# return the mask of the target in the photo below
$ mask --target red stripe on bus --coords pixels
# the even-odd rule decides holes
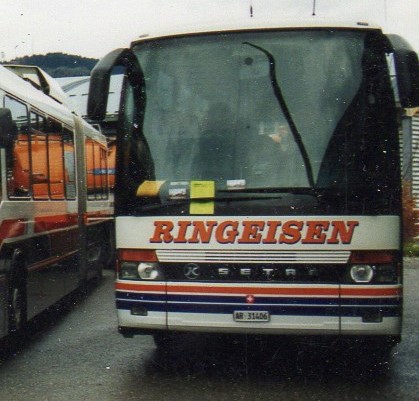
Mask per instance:
[[[402,294],[401,288],[397,287],[387,288],[375,287],[355,288],[341,288],[340,291],[338,287],[320,288],[307,287],[301,288],[282,288],[238,287],[198,286],[189,286],[168,284],[167,288],[168,293],[198,293],[221,294],[240,294],[249,293],[262,295],[307,296],[318,296],[349,297],[400,297]],[[157,291],[164,292],[166,289],[166,285],[151,285],[143,283],[139,284],[118,282],[115,289],[120,290],[144,292]]]
[[[51,215],[35,217],[35,223],[34,232],[38,233],[52,230],[62,228],[67,228],[78,224],[78,213],[73,213],[71,214]]]
[[[76,254],[78,250],[75,250],[59,256],[54,256],[48,259],[43,260],[36,263],[30,266],[28,269],[31,272],[42,270],[58,263]]]
[[[110,209],[105,209],[100,211],[88,212],[84,213],[84,223],[87,225],[95,224],[104,222],[109,220],[113,218],[112,210]]]
[[[342,297],[399,297],[402,295],[402,291],[400,287],[383,288],[381,287],[368,287],[348,288],[342,287],[341,292]]]
[[[143,292],[166,292],[166,286],[164,285],[153,285],[141,284],[123,283],[117,282],[115,285],[116,290],[134,291]]]
[[[211,293],[218,294],[216,293],[227,294],[227,293],[234,294],[242,294],[249,293],[263,295],[276,295],[297,296],[301,295],[314,296],[330,296],[339,297],[339,291],[338,287],[334,288],[272,288],[250,287],[201,287],[175,286],[171,285],[168,292],[173,293]]]
[[[339,288],[271,288],[249,287],[222,287],[190,286],[186,286],[167,284],[168,293],[199,293],[222,294],[245,294],[249,293],[263,295],[297,295],[320,296],[330,296],[339,297]],[[153,291],[160,291],[164,292],[166,289],[166,285],[148,285],[143,283],[139,284],[116,282],[116,290],[137,291],[142,291],[146,292]]]
[[[7,238],[17,237],[25,234],[25,228],[27,221],[26,219],[11,219],[9,220],[3,220],[0,225],[0,240],[2,241]]]

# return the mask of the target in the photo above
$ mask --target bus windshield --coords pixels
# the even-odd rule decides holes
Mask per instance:
[[[397,126],[394,116],[394,103],[383,43],[375,31],[310,30],[249,32],[186,36],[143,42],[133,47],[144,75],[144,101],[142,105],[134,104],[133,87],[126,84],[123,117],[124,134],[135,138],[136,145],[131,147],[130,160],[123,160],[124,175],[132,177],[135,188],[144,181],[174,182],[213,181],[218,191],[256,190],[307,189],[332,190],[355,202],[382,204],[381,213],[388,211],[392,195],[390,190],[399,178],[397,146]],[[138,159],[139,167],[132,170],[133,158]]]

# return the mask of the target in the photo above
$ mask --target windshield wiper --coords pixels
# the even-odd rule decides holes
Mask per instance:
[[[142,210],[151,210],[163,208],[165,207],[180,206],[194,202],[230,202],[237,201],[242,202],[260,200],[265,200],[282,199],[282,196],[275,195],[276,192],[266,193],[261,192],[261,194],[254,195],[248,196],[242,196],[246,192],[234,191],[217,191],[220,193],[229,193],[229,196],[203,197],[196,198],[174,199],[160,200],[160,203],[155,203],[147,205],[142,205]],[[256,193],[258,191],[252,191]]]
[[[260,51],[266,55],[269,61],[269,70],[272,87],[276,98],[286,119],[289,126],[294,139],[300,151],[304,164],[306,171],[307,178],[310,186],[314,188],[314,180],[312,168],[310,160],[304,144],[302,140],[301,135],[298,130],[293,120],[284,98],[280,87],[277,80],[276,73],[275,58],[270,52],[263,48],[249,42],[244,42],[242,43],[250,46]]]
[[[218,189],[217,192],[220,193],[264,193],[268,194],[277,193],[290,193],[295,194],[299,193],[304,194],[310,193],[314,193],[318,190],[316,188],[308,187],[246,187],[248,188],[230,189]]]
[[[306,187],[262,187],[258,188],[249,188],[218,190],[217,193],[229,193],[248,194],[252,193],[261,194],[283,194],[302,195],[306,195],[314,197],[319,198],[325,195],[328,191],[324,189],[320,188]]]

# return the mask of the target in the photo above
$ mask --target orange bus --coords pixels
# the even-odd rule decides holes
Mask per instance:
[[[23,67],[19,70],[16,66],[8,68],[0,67],[0,274],[0,338],[12,333],[23,333],[26,322],[77,288],[88,280],[100,277],[104,266],[111,262],[113,248],[113,198],[109,173],[113,167],[108,164],[113,161],[105,137],[65,106],[65,97],[50,76],[35,67]],[[33,76],[41,78],[38,83],[33,80]]]

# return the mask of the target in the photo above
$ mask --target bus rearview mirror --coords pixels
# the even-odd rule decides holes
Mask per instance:
[[[391,44],[394,52],[394,57],[397,79],[397,84],[399,95],[400,103],[403,108],[410,108],[419,107],[419,71],[418,56],[411,46],[401,37],[397,35],[388,35]]]
[[[122,67],[128,77],[139,69],[138,63],[134,55],[131,50],[124,48],[120,48],[109,53],[98,62],[91,73],[89,91],[87,110],[87,114],[89,119],[94,122],[99,122],[104,120],[106,116],[107,106],[111,74],[115,67]]]

